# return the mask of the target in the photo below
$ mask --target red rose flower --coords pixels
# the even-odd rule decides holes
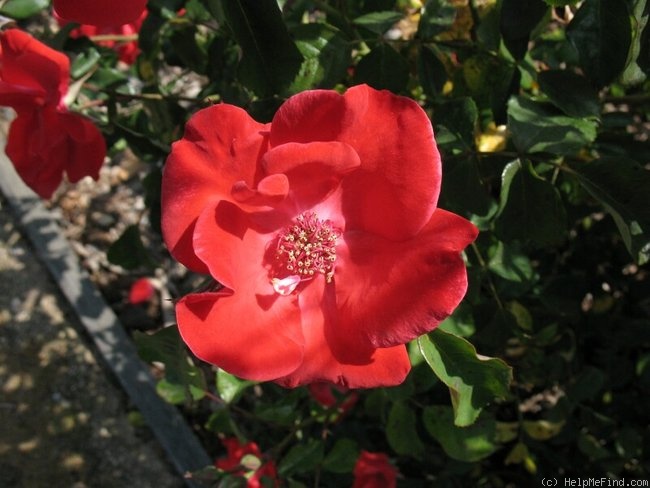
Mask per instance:
[[[141,15],[146,6],[147,0],[53,0],[53,6],[56,15],[67,21],[98,26],[119,26],[133,22]]]
[[[264,486],[269,486],[262,483],[262,478],[273,481],[273,486],[279,486],[276,467],[272,460],[262,464],[262,455],[256,443],[250,442],[243,444],[239,442],[237,438],[227,438],[222,441],[227,450],[227,457],[216,460],[215,465],[218,468],[236,476],[246,476],[247,480],[247,488],[260,488]],[[250,456],[250,465],[247,459],[243,459],[247,456]]]
[[[69,113],[63,101],[68,89],[69,61],[66,56],[44,45],[26,33],[16,29],[11,29],[0,34],[0,105],[13,107],[17,114],[11,125],[5,150],[22,179],[41,197],[49,198],[60,183],[65,171],[70,181],[75,182],[88,175],[97,179],[106,151],[104,139],[98,129],[87,119],[77,114]]]
[[[354,477],[354,482],[352,488],[394,488],[396,484],[397,469],[390,463],[387,455],[383,453],[373,453],[366,451],[361,451],[359,458],[358,458],[353,471]]]
[[[462,217],[436,208],[441,179],[441,165],[428,116],[413,100],[363,85],[351,88],[342,96],[333,91],[307,91],[289,98],[268,125],[255,122],[242,109],[224,104],[201,110],[188,121],[183,139],[175,143],[164,170],[162,189],[162,226],[166,244],[176,258],[194,271],[211,274],[225,288],[186,296],[175,306],[179,328],[185,341],[197,356],[239,377],[260,381],[273,380],[290,387],[322,380],[353,388],[400,384],[411,369],[405,343],[429,331],[454,310],[467,289],[466,271],[460,252],[476,237],[477,229]]]
[[[146,10],[143,10],[138,18],[131,22],[121,25],[108,25],[100,26],[85,24],[71,31],[69,35],[73,38],[84,37],[91,37],[101,35],[112,35],[131,36],[138,33],[148,13]],[[129,64],[133,64],[140,52],[137,40],[122,42],[117,42],[113,40],[102,40],[97,43],[106,47],[115,49],[118,52],[119,58],[122,62]],[[61,25],[66,25],[66,21],[58,17],[57,19]]]
[[[309,393],[318,403],[327,408],[337,406],[341,413],[347,413],[356,403],[359,397],[358,393],[354,391],[350,392],[347,388],[333,384],[320,382],[322,383],[313,383],[308,386]]]
[[[128,297],[128,302],[133,305],[144,303],[150,301],[153,297],[155,293],[155,288],[149,279],[144,277],[135,281],[131,286]]]

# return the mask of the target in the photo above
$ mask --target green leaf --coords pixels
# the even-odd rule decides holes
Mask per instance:
[[[346,438],[342,438],[337,440],[335,444],[325,458],[322,465],[325,470],[336,473],[351,473],[359,455],[359,448],[356,441]]]
[[[221,369],[217,371],[216,379],[217,389],[222,400],[227,403],[232,403],[239,397],[244,390],[257,383],[250,381],[240,379],[229,373]]]
[[[530,163],[517,160],[508,164],[503,172],[501,195],[501,209],[496,221],[495,232],[500,238],[507,242],[517,240],[528,243],[536,247],[540,247],[557,244],[563,241],[566,231],[566,212],[558,191],[552,184],[538,177]]]
[[[568,399],[574,406],[586,401],[593,399],[605,384],[606,375],[602,370],[589,366],[583,369],[577,379],[567,388],[566,393]]]
[[[436,126],[441,125],[448,129],[459,141],[461,141],[466,149],[470,150],[474,148],[474,139],[478,118],[478,110],[476,104],[472,98],[468,97],[464,97],[437,105],[434,115],[434,119]]]
[[[74,58],[70,68],[70,74],[73,79],[77,79],[80,78],[89,72],[101,59],[101,54],[96,48],[89,48]]]
[[[581,65],[587,76],[601,87],[610,83],[622,72],[625,67],[631,43],[631,28],[630,17],[626,1],[620,0],[586,0],[577,11],[566,31],[567,36],[578,52]]]
[[[569,5],[574,5],[580,0],[544,0],[549,6],[553,6],[553,7]]]
[[[496,246],[489,248],[489,256],[488,269],[497,275],[509,281],[520,283],[526,283],[531,282],[535,274],[530,260],[525,254],[518,252],[515,247],[499,241]]]
[[[597,201],[601,203],[614,219],[628,251],[639,264],[643,264],[650,260],[650,206],[647,199],[650,194],[650,172],[634,161],[626,158],[605,157],[595,160],[583,165],[571,165],[572,169],[576,172],[580,183]]]
[[[503,39],[505,45],[512,55],[517,60],[522,60],[527,51],[530,35],[533,30],[541,21],[548,10],[548,6],[541,0],[503,0],[501,8],[500,29]]]
[[[482,215],[488,214],[492,201],[482,181],[476,157],[472,155],[467,157],[447,158],[443,167],[443,180],[441,192],[441,199],[444,207],[457,213],[469,216],[469,214]]]
[[[554,154],[565,155],[576,154],[583,148],[595,140],[597,125],[596,121],[580,118],[574,118],[559,114],[546,105],[523,97],[512,97],[508,103],[508,127],[512,134],[513,141],[518,150],[523,153],[549,152]]]
[[[547,70],[538,74],[538,81],[541,89],[544,94],[548,96],[551,102],[569,116],[578,118],[599,116],[600,110],[600,106],[598,100],[598,93],[589,83],[586,78],[567,70]]]
[[[226,20],[232,31],[235,39],[242,50],[242,57],[239,67],[239,74],[243,82],[260,96],[269,96],[283,92],[296,77],[304,60],[290,36],[284,23],[276,0],[232,0],[221,3]]]
[[[186,403],[191,396],[191,399],[196,401],[202,399],[205,395],[205,390],[192,385],[184,385],[176,383],[172,383],[163,377],[156,385],[156,390],[159,395],[169,403],[176,405]],[[188,391],[190,396],[188,398]]]
[[[359,84],[366,83],[376,89],[386,89],[396,93],[403,91],[406,87],[409,76],[409,67],[408,63],[401,55],[388,45],[382,43],[377,46],[359,61],[355,73],[355,83]]]
[[[472,424],[478,417],[482,409],[496,397],[507,397],[509,385],[512,379],[512,369],[500,359],[479,357],[474,347],[464,339],[437,329],[427,335],[422,336],[417,340],[420,350],[426,361],[439,379],[449,387],[453,406],[453,423],[458,426],[467,426]]]
[[[472,312],[472,307],[465,302],[461,302],[461,303],[452,314],[439,325],[440,329],[447,333],[462,337],[468,337],[474,334],[476,329],[474,319]]]
[[[339,30],[326,24],[315,23],[300,25],[292,31],[296,44],[305,59],[298,76],[289,90],[293,93],[316,87],[323,88],[331,88],[337,83],[344,79],[351,60],[351,45]]]
[[[142,242],[139,229],[137,225],[130,225],[123,233],[110,247],[107,253],[107,257],[110,262],[114,264],[119,265],[126,269],[134,269],[143,266],[152,266],[154,264]]]
[[[205,428],[210,432],[234,435],[233,426],[235,424],[232,418],[230,410],[226,405],[215,405],[213,411],[205,424]]]
[[[185,25],[174,29],[168,39],[164,50],[166,57],[174,56],[179,62],[173,64],[179,64],[201,74],[205,73],[206,67],[207,49],[198,41],[199,35],[198,29],[192,25]]]
[[[413,410],[403,401],[398,401],[393,404],[389,414],[386,426],[386,437],[391,448],[397,453],[401,455],[408,455],[420,460],[424,452],[424,446],[417,433],[417,419]]]
[[[496,422],[493,417],[484,414],[470,427],[459,427],[454,424],[454,414],[451,408],[446,406],[433,405],[425,408],[423,412],[423,421],[426,429],[441,445],[443,449],[451,458],[465,462],[476,462],[493,454],[499,447],[496,443]]]
[[[496,124],[502,124],[506,116],[506,102],[514,87],[519,86],[520,71],[515,68],[515,64],[509,61],[504,57],[491,56],[480,53],[467,58],[462,64],[462,74],[464,83],[472,97],[476,100],[477,105],[482,109],[489,107],[492,111]]]
[[[621,77],[622,83],[626,85],[634,85],[639,84],[646,80],[647,76],[647,67],[650,39],[650,35],[646,28],[650,14],[650,4],[645,0],[636,0],[633,2],[632,43],[625,69]],[[645,67],[643,58],[645,52]]]
[[[524,306],[520,303],[515,300],[513,300],[506,305],[506,309],[510,312],[515,319],[518,326],[522,329],[529,333],[533,331],[533,318],[529,310]]]
[[[311,471],[323,460],[324,454],[324,446],[322,441],[314,439],[309,439],[306,443],[302,443],[294,445],[279,463],[278,470],[280,476],[285,477],[295,473],[303,473]]]
[[[356,18],[353,21],[354,24],[361,26],[377,34],[382,34],[391,28],[393,25],[404,17],[403,13],[392,11],[380,11],[366,14]]]
[[[447,31],[451,28],[454,22],[456,14],[456,8],[451,5],[448,0],[428,0],[425,5],[418,26],[418,37],[421,39],[428,39]]]
[[[191,363],[177,327],[166,327],[153,334],[147,334],[136,331],[134,337],[139,356],[147,362],[162,362],[165,367],[165,375],[158,386],[158,391],[166,398],[176,403],[181,403],[193,399],[199,399],[203,397],[206,390],[206,383],[202,371]]]
[[[434,50],[426,45],[422,45],[419,50],[417,63],[418,75],[420,83],[427,97],[434,99],[441,93],[448,77],[444,64],[440,60]]]
[[[260,404],[259,407],[254,411],[257,418],[263,421],[283,425],[292,425],[295,421],[295,405],[282,404],[276,405]]]
[[[0,14],[7,16],[14,19],[25,19],[37,14],[49,6],[51,0],[7,0],[0,9]]]
[[[590,434],[583,432],[579,432],[577,439],[577,445],[581,453],[588,457],[591,462],[608,459],[614,455],[605,447],[601,444],[597,438]]]

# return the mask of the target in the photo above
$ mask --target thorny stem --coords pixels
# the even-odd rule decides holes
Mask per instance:
[[[489,273],[486,273],[488,281],[488,285],[493,296],[500,310],[504,310],[504,306],[500,298],[497,290],[493,280]],[[482,255],[478,247],[475,242],[472,242],[471,246],[477,258],[482,269],[487,270],[488,268],[487,264]]]
[[[286,447],[294,438],[299,431],[308,426],[316,422],[316,417],[312,417],[305,420],[297,422],[291,430],[272,450],[275,453],[279,453],[283,451]]]
[[[138,40],[138,35],[136,34],[125,35],[111,34],[107,34],[103,35],[94,35],[89,37],[90,40],[94,42],[108,41],[129,42]]]
[[[320,484],[321,467],[322,466],[318,465],[315,472],[314,481],[314,488],[318,488]]]
[[[207,105],[218,102],[220,99],[219,95],[212,95],[201,100],[193,97],[187,97],[176,95],[165,95],[158,93],[149,93],[133,94],[119,93],[121,92],[107,90],[105,93],[111,96],[122,99],[127,100],[161,101],[171,100],[191,102],[196,104]]]
[[[637,104],[650,103],[650,94],[646,93],[638,94],[619,96],[606,96],[603,98],[603,102],[617,104]]]
[[[249,419],[260,421],[258,417],[244,409],[227,403],[219,397],[213,393],[206,389],[202,391],[204,391],[205,397],[218,404],[223,406],[227,409],[237,413],[238,414]],[[230,423],[238,438],[243,439],[245,438],[239,431],[235,423],[231,421]],[[271,422],[266,422],[271,425],[276,425]]]

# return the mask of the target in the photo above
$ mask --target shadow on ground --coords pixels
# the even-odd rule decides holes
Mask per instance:
[[[164,455],[148,431],[138,425],[138,415],[129,405],[124,393],[110,381],[79,333],[80,328],[44,269],[36,259],[14,225],[5,203],[0,200],[0,485],[10,487],[70,486],[80,487],[179,487],[183,484],[164,460]]]

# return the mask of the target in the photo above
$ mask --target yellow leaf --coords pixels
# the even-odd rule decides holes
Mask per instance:
[[[477,147],[480,152],[496,152],[501,151],[505,148],[507,140],[507,133],[505,125],[496,126],[492,123],[485,131],[477,136],[476,141]]]
[[[564,421],[555,423],[545,420],[539,420],[535,421],[524,421],[522,425],[526,433],[533,439],[544,441],[553,437],[560,433],[565,423]]]

